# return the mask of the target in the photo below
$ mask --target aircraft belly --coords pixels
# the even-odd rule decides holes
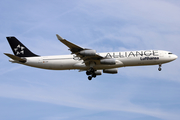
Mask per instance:
[[[51,61],[48,61],[48,63],[43,63],[44,65],[44,67],[48,68],[46,69],[60,70],[73,69],[74,62],[71,60],[55,60]]]
[[[80,62],[78,62],[73,65],[73,68],[76,69],[88,69],[90,67],[86,66],[82,61]]]
[[[59,70],[73,69],[73,65],[76,63],[73,59],[65,60],[47,60],[40,57],[38,58],[39,57],[35,58],[27,59],[27,61],[24,65],[35,67],[44,69]]]

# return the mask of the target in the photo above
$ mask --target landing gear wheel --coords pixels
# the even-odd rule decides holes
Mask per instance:
[[[89,78],[87,79],[92,80],[92,77],[90,76],[87,77]]]
[[[96,75],[95,71],[91,66],[90,68],[87,72],[86,70],[86,75],[88,75],[88,79],[91,80],[93,80],[91,79],[96,77]],[[89,75],[90,75],[90,76],[89,77]]]
[[[95,70],[91,67],[89,71],[93,73],[94,73]]]
[[[158,68],[159,71],[163,70],[161,69],[163,68]]]
[[[86,75],[92,75],[93,74],[95,70],[92,68],[90,68],[87,72],[86,70]]]
[[[91,75],[91,72],[90,71],[86,71],[86,75]]]
[[[96,74],[94,73],[93,72],[92,77],[96,78]]]

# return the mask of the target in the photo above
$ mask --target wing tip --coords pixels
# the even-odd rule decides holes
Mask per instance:
[[[56,35],[58,40],[64,40],[62,37],[57,34]]]
[[[4,55],[6,55],[7,56],[11,54],[8,53],[4,53]]]

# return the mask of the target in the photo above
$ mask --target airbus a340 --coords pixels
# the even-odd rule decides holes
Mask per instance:
[[[68,41],[64,39],[58,35],[56,35],[58,39],[59,40],[68,47],[71,52],[72,52],[71,55],[67,55],[47,56],[41,56],[37,55],[32,52],[24,45],[18,40],[14,37],[7,37],[7,39],[11,47],[14,54],[14,55],[7,53],[3,53],[12,59],[8,60],[13,63],[17,63],[29,66],[34,67],[53,70],[66,70],[77,69],[81,71],[86,71],[89,80],[96,77],[97,75],[101,75],[103,70],[103,73],[115,74],[118,73],[118,69],[116,69],[120,67],[131,66],[156,65],[160,66],[159,67],[158,70],[161,71],[161,66],[162,64],[170,62],[178,58],[176,55],[168,51],[158,50],[146,50],[134,51],[116,52],[100,53],[96,53],[96,50],[83,48]]]

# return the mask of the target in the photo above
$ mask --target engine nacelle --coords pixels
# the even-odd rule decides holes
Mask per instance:
[[[105,69],[104,68],[103,73],[116,74],[118,73],[118,69],[116,68],[112,68],[114,69]]]
[[[102,71],[100,70],[98,70],[94,72],[96,73],[94,74],[98,75],[102,75]]]
[[[96,54],[96,50],[83,50],[79,52],[81,53],[79,54],[86,56],[95,56]]]
[[[100,60],[100,63],[103,64],[111,65],[115,65],[116,63],[115,59],[104,59]]]

